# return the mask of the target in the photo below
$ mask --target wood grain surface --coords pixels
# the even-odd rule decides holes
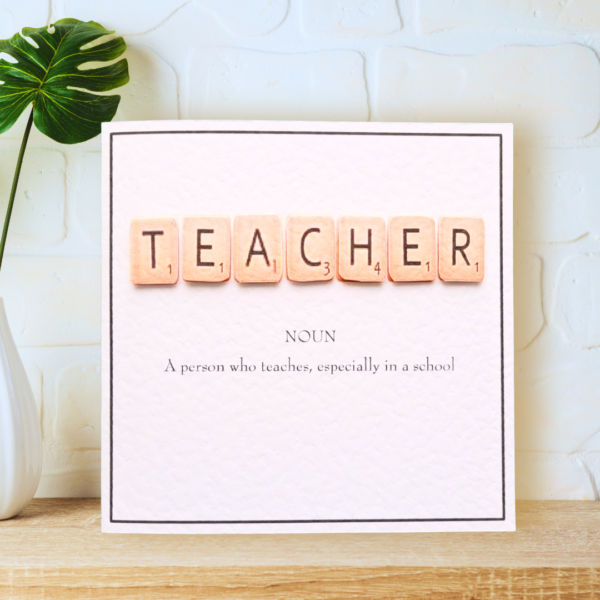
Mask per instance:
[[[100,534],[100,501],[96,500],[34,500],[21,516],[0,523],[0,598],[49,599],[125,598],[138,599],[204,598],[325,599],[343,598],[454,599],[567,599],[600,598],[600,502],[522,502],[517,505],[517,533],[264,535],[188,536]]]

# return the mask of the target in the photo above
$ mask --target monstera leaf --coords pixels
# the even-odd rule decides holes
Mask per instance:
[[[10,40],[0,40],[0,51],[9,55],[16,62],[0,59],[0,134],[11,128],[27,106],[33,103],[33,121],[39,130],[57,142],[71,144],[82,142],[94,137],[100,133],[102,122],[110,121],[115,115],[120,99],[119,95],[100,95],[89,92],[105,92],[126,84],[129,80],[127,61],[123,59],[113,64],[92,68],[81,68],[86,63],[113,60],[122,55],[126,48],[124,40],[120,37],[94,45],[94,41],[113,32],[92,21],[84,22],[74,19],[63,19],[48,27],[22,29],[22,35],[17,33]]]
[[[112,61],[122,55],[127,47],[122,37],[102,42],[98,39],[112,33],[94,21],[84,22],[74,19],[62,19],[53,25],[37,29],[25,28],[8,40],[0,40],[0,53],[6,53],[12,60],[0,59],[0,134],[10,129],[28,106],[34,104],[25,129],[17,162],[0,241],[0,267],[3,260],[10,221],[27,143],[33,122],[42,133],[58,142],[68,144],[83,142],[98,135],[101,130],[101,123],[113,120],[120,100],[119,95],[102,95],[91,92],[106,92],[129,82],[127,61],[123,59],[115,63],[98,67],[92,63]]]

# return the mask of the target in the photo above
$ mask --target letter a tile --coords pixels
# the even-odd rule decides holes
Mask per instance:
[[[130,278],[132,283],[137,285],[174,284],[178,282],[179,272],[178,228],[175,219],[163,218],[155,219],[134,219],[130,225]]]
[[[229,217],[217,216],[204,216],[200,217],[187,217],[183,219],[182,250],[182,276],[185,281],[194,282],[220,282],[228,280],[230,276],[231,248],[231,222]]]
[[[339,221],[338,246],[339,250],[338,263],[338,272],[341,279],[349,281],[368,282],[380,282],[385,280],[387,272],[387,246],[385,221],[379,217],[344,216]]]
[[[237,216],[234,220],[234,275],[236,280],[241,283],[257,283],[280,282],[283,271],[283,255],[282,226],[279,217],[274,215],[261,215],[259,216]]]
[[[440,222],[439,239],[439,278],[445,281],[468,282],[481,282],[484,278],[484,220],[477,218],[442,218]]]
[[[335,230],[333,218],[325,216],[290,216],[287,221],[287,229],[286,244],[287,248],[286,259],[287,276],[291,281],[302,282],[327,281],[333,279],[335,274]]]
[[[435,233],[435,220],[425,217],[409,217],[397,216],[390,220],[388,233],[389,275],[392,282],[427,282],[435,280],[437,276],[437,247]]]

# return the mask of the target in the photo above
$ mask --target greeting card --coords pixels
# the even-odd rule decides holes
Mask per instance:
[[[103,129],[103,392],[102,529],[108,532],[211,533],[466,531],[514,530],[512,240],[512,125],[183,121],[106,124]]]

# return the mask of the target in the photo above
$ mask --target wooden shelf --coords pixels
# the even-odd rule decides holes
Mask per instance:
[[[0,523],[0,598],[123,599],[221,598],[294,599],[372,598],[425,599],[567,599],[600,598],[600,502],[522,502],[517,504],[517,533],[245,535],[175,536],[100,534],[100,501],[96,499],[50,499],[34,500],[20,516]]]

